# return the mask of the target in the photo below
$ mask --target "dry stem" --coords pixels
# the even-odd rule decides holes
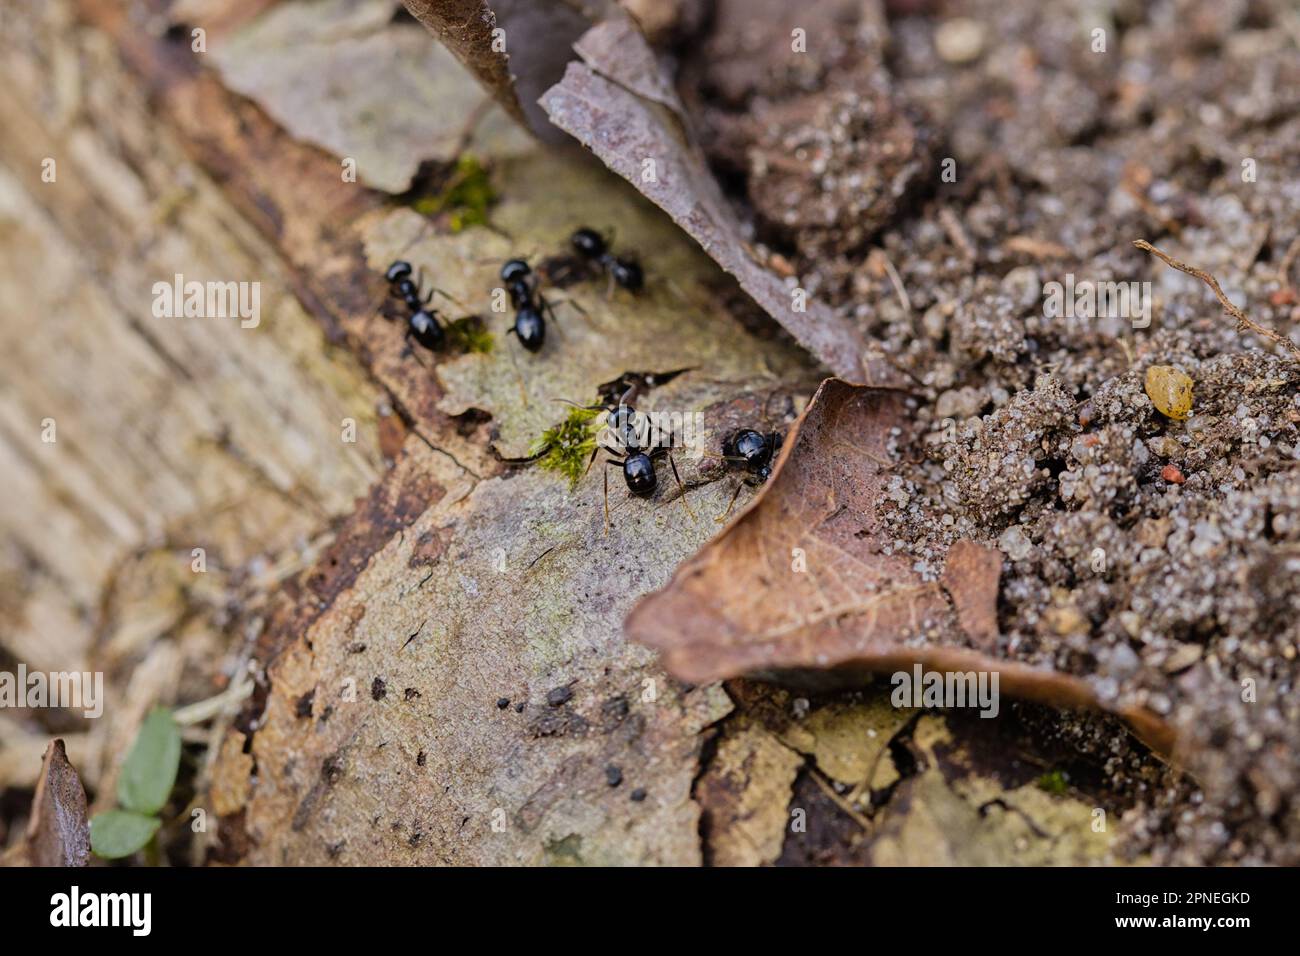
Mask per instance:
[[[1253,321],[1227,298],[1216,279],[1212,275],[1168,255],[1144,240],[1135,240],[1134,245],[1140,249],[1155,255],[1171,267],[1197,278],[1209,286],[1227,313],[1237,320],[1239,329],[1248,329],[1258,335],[1288,350],[1295,358],[1300,359],[1300,346],[1288,338]]]

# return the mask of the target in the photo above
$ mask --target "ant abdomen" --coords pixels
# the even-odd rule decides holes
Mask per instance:
[[[524,304],[517,312],[513,329],[521,344],[527,350],[535,352],[541,349],[545,340],[545,323],[540,310],[530,304]]]
[[[410,316],[408,324],[411,336],[419,344],[432,351],[439,351],[446,340],[444,331],[434,315],[423,309],[419,309]]]
[[[652,460],[648,454],[641,452],[637,452],[626,457],[623,463],[623,473],[628,489],[632,494],[642,497],[647,497],[654,493],[657,485],[657,478]]]

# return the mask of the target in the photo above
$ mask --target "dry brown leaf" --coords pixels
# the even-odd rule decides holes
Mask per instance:
[[[668,587],[643,599],[626,619],[628,637],[661,650],[666,668],[678,678],[699,683],[744,675],[793,680],[804,685],[831,687],[860,682],[867,673],[890,673],[919,664],[930,670],[997,672],[1004,693],[1062,707],[1103,707],[1090,683],[1080,678],[1001,659],[960,645],[960,619],[985,620],[989,600],[996,599],[996,579],[987,573],[947,573],[944,584],[923,578],[907,556],[887,554],[888,540],[876,508],[889,478],[893,444],[909,427],[908,397],[900,391],[853,386],[835,379],[825,381],[786,441],[772,480],[719,536],[679,567]],[[1167,752],[1172,746],[1172,729],[1144,708],[1119,711],[1149,744]],[[964,544],[956,557],[973,554]]]
[[[586,63],[570,63],[562,81],[546,92],[541,101],[552,121],[592,150],[602,161],[670,215],[761,306],[834,373],[850,380],[862,380],[865,342],[857,326],[815,301],[797,296],[794,280],[784,281],[757,260],[746,244],[741,229],[700,153],[683,133],[681,111],[664,106],[676,102],[670,87],[652,70],[653,57],[639,32],[614,19],[596,26],[576,44]]]
[[[801,755],[781,742],[758,723],[745,719],[728,726],[708,767],[697,782],[695,795],[702,808],[701,831],[708,850],[708,863],[719,866],[755,866],[772,863],[781,853],[788,819],[787,810],[796,776],[804,761]]]
[[[90,848],[86,795],[77,772],[68,761],[63,741],[55,738],[46,748],[24,844],[25,852],[12,858],[6,856],[6,861],[44,867],[67,866],[85,866],[89,858]]]
[[[556,0],[445,0],[404,0],[407,10],[420,21],[466,66],[492,95],[516,119],[545,141],[557,141],[563,138],[550,124],[536,102],[541,93],[560,78],[566,63],[572,58],[572,45],[591,25],[593,18],[607,14],[613,9],[609,0],[580,4]]]
[[[874,866],[980,866],[1115,865],[1117,831],[1093,828],[1096,800],[1076,793],[1049,794],[1031,778],[1037,769],[1022,765],[1019,776],[1005,774],[970,748],[968,736],[943,715],[923,714],[912,735],[911,746],[919,756],[920,772],[901,782],[879,814],[866,859]]]
[[[628,16],[612,18],[590,29],[574,45],[574,49],[593,70],[644,98],[659,103],[672,110],[680,117],[685,117],[685,111],[670,78],[662,68],[634,22]]]
[[[985,650],[991,649],[998,635],[997,598],[1002,559],[998,550],[964,539],[956,542],[949,548],[941,581],[953,603],[961,628],[976,646]]]
[[[509,57],[504,51],[493,50],[493,31],[498,28],[495,14],[483,0],[403,0],[407,10],[430,30],[473,74],[502,107],[523,125],[528,126],[528,122],[514,88],[509,66]]]

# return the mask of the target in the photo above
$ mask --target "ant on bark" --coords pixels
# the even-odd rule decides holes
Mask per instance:
[[[633,259],[617,256],[609,251],[609,242],[598,231],[583,226],[570,236],[571,244],[579,254],[600,268],[608,275],[611,286],[616,285],[633,293],[640,291],[644,285],[644,273],[640,264]]]
[[[538,352],[544,344],[546,333],[546,324],[544,315],[555,321],[554,311],[539,289],[539,279],[527,262],[521,258],[512,258],[501,267],[500,276],[516,310],[515,322],[510,332],[516,336],[524,348],[532,352]]]
[[[407,318],[408,336],[431,351],[439,351],[445,343],[446,335],[436,310],[428,306],[436,290],[432,289],[422,297],[423,269],[419,272],[413,281],[411,264],[404,260],[397,260],[390,265],[385,274],[391,294],[404,302],[410,313]]]
[[[665,444],[656,443],[652,434],[652,423],[628,403],[635,390],[630,387],[617,400],[601,404],[582,406],[564,399],[558,399],[574,407],[589,410],[602,410],[606,412],[606,426],[617,448],[600,442],[593,451],[587,466],[588,473],[598,452],[603,451],[607,454],[606,466],[620,466],[628,491],[635,496],[648,499],[656,491],[658,483],[654,462],[656,458],[667,457],[684,506],[693,521],[694,514],[686,500],[686,489],[681,480],[672,452],[675,437],[670,431]],[[605,534],[608,535],[610,524],[608,473],[607,469],[604,474],[604,496]]]

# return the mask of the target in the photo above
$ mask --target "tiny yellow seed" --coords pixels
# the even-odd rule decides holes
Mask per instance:
[[[1189,418],[1192,404],[1192,379],[1185,373],[1171,366],[1157,366],[1148,367],[1145,377],[1145,391],[1159,411],[1169,418],[1180,421]]]

